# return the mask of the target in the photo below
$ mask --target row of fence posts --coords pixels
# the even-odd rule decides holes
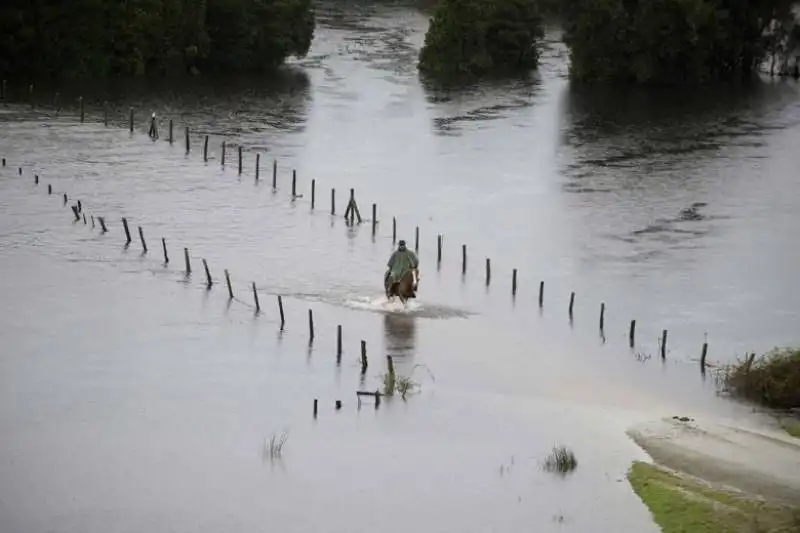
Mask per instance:
[[[345,221],[351,225],[363,222],[355,197],[355,190],[351,188],[348,202],[344,214]],[[443,252],[443,234],[437,234],[437,269],[441,267]],[[517,277],[518,271],[514,267],[511,274],[511,297],[516,298],[518,286]],[[605,303],[601,303],[599,324],[601,336],[605,341]],[[630,321],[628,335],[630,348],[634,348],[635,342],[636,319]],[[667,330],[664,329],[659,342],[661,358],[666,360]],[[485,258],[485,283],[487,287],[491,285],[492,271],[490,258]],[[467,244],[462,244],[461,272],[464,276],[467,271]],[[297,193],[297,171],[292,169],[292,182],[291,197],[293,201],[299,197]],[[375,237],[377,232],[377,204],[372,203],[372,236]],[[278,162],[275,158],[272,167],[272,183],[273,191],[277,189]],[[705,372],[708,345],[707,341],[702,345],[701,358],[701,371]],[[575,291],[570,294],[568,313],[570,324],[573,318],[573,310],[575,299]],[[241,144],[238,148],[238,174],[241,175],[243,170],[243,150]],[[311,210],[315,209],[316,179],[311,180]],[[544,281],[540,281],[538,296],[539,307],[543,308],[544,298]],[[331,215],[336,216],[336,190],[331,188]],[[209,135],[204,135],[203,160],[208,161]],[[415,234],[414,250],[419,253],[420,243],[420,228],[416,225]],[[397,243],[397,219],[392,217],[392,243]],[[256,153],[255,180],[259,182],[260,172],[260,153]],[[190,131],[188,125],[185,129],[185,144],[187,155],[190,151]],[[129,109],[129,130],[134,132],[134,107]],[[224,140],[221,144],[221,165],[225,166],[226,143]],[[155,115],[153,115],[149,136],[157,135],[157,128],[155,124]],[[169,142],[173,143],[173,120],[169,120]],[[81,123],[84,119],[83,98],[79,97]],[[105,121],[107,126],[107,104],[105,104]]]
[[[335,354],[337,366],[341,365],[343,353],[343,330],[341,325],[337,325],[336,332],[336,349]],[[77,222],[83,219],[84,225],[88,223],[83,203],[76,199],[76,203],[69,206]],[[362,381],[368,369],[367,342],[363,339],[360,343],[360,359]],[[127,217],[121,217],[121,223],[124,235],[124,248],[128,249],[133,241],[129,223]],[[313,310],[308,309],[308,324],[309,346],[313,345],[315,338],[315,326]],[[202,258],[206,289],[211,290],[215,283],[206,259]],[[285,330],[286,320],[282,295],[277,295],[277,304],[281,331]],[[254,305],[256,316],[262,312],[256,282],[251,282]],[[95,219],[100,224],[102,234],[109,232],[105,217],[90,215],[91,225],[95,229]],[[224,273],[229,302],[235,299],[229,270],[225,269]],[[187,276],[191,275],[192,267],[189,248],[184,246],[183,251],[185,270]],[[137,226],[143,256],[149,252],[143,227]],[[168,267],[170,260],[166,240],[163,236],[161,240],[163,256],[163,266]],[[376,406],[380,404],[380,395],[379,391],[371,392],[357,391],[357,395],[361,396],[366,395],[375,396]],[[67,193],[62,193],[63,205],[69,204],[69,197]],[[34,184],[38,186],[40,182],[39,175],[34,174]],[[48,195],[53,195],[52,185],[48,183],[47,190]],[[18,175],[23,176],[22,167],[18,167]],[[6,167],[6,159],[2,157],[2,167]],[[342,401],[336,401],[339,409]],[[315,401],[315,418],[316,416],[316,399]]]

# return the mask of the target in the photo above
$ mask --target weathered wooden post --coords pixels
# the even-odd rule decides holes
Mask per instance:
[[[50,184],[48,184],[48,195],[52,195],[52,185]]]
[[[318,399],[314,399],[313,402],[313,416],[315,420],[318,416]]]
[[[233,295],[232,287],[229,272],[226,268],[225,270],[225,274],[226,282],[229,294],[229,300],[232,300],[234,296]]]
[[[441,234],[437,234],[437,264],[440,264],[442,260],[442,251],[443,239]]]
[[[278,295],[277,299],[278,303],[280,319],[281,319],[281,324],[280,329],[282,330],[284,329],[285,321],[284,309],[283,307],[282,296]]]
[[[392,243],[394,244],[396,243],[397,229],[396,217],[392,217]]]
[[[705,373],[706,361],[707,354],[708,348],[708,343],[704,342],[702,349],[700,362],[701,366],[701,371]],[[751,365],[752,363],[752,358],[750,361]]]
[[[342,401],[340,400],[336,400],[335,403],[335,410],[341,410],[342,406]]]
[[[338,324],[337,329],[337,335],[336,356],[337,364],[341,364],[342,352],[342,326]]]
[[[335,190],[333,187],[331,190],[331,215],[335,215]]]
[[[417,225],[415,228],[415,252],[419,253],[419,228]]]
[[[368,366],[366,346],[366,341],[362,340],[361,343],[361,371],[362,375],[365,374]]]
[[[95,219],[94,215],[91,215],[91,221],[92,229],[95,229],[96,225],[95,224]]]
[[[634,319],[630,321],[629,336],[629,343],[631,348],[633,348],[635,344],[635,336],[636,320]]]
[[[604,330],[604,322],[605,304],[601,302],[600,311],[599,328],[601,332]]]
[[[169,263],[169,259],[167,249],[166,242],[165,238],[162,237],[162,246],[164,258],[164,261],[165,265]]]
[[[76,205],[71,205],[73,206],[70,206],[75,218],[75,221],[73,222],[76,222],[80,220],[80,216]]]
[[[314,210],[315,206],[315,198],[316,180],[312,178],[311,187],[311,209]]]
[[[186,154],[190,154],[190,137],[189,128],[187,125],[185,128],[185,150]]]
[[[168,136],[169,144],[172,145],[174,141],[173,128],[173,119],[169,119],[169,132]]]
[[[260,306],[255,282],[252,282],[252,288],[256,309],[256,313],[260,313]]]
[[[255,181],[257,182],[259,181],[260,173],[260,153],[256,154],[255,175]]]
[[[106,226],[104,217],[98,217],[98,220],[100,224],[102,233],[106,233],[108,231]]]
[[[191,274],[191,266],[189,253],[189,249],[185,246],[184,248],[185,269],[186,275]]]
[[[19,167],[18,170],[18,175],[20,175],[21,176],[23,172],[22,169],[22,167]]]
[[[4,156],[2,159],[2,167],[6,167],[6,159]]]
[[[544,287],[544,281],[540,281],[538,297],[538,303],[540,308],[543,307]]]
[[[126,246],[130,244],[132,240],[130,234],[127,219],[124,217],[122,217],[123,228],[125,233],[126,239]]]
[[[376,234],[377,216],[377,204],[373,202],[372,207],[372,234],[373,238]]]
[[[77,207],[79,212],[82,212],[82,204],[80,200],[77,200]]]
[[[35,174],[34,177],[34,184],[37,185],[39,184],[39,178],[38,174]]]
[[[88,224],[87,223],[87,221],[85,213],[83,214],[82,215],[84,225]]]
[[[134,133],[134,111],[133,107],[130,107],[129,112],[129,129],[130,133]]]
[[[205,135],[204,139],[203,156],[204,162],[208,162],[208,147],[209,139],[208,135]]]
[[[570,320],[573,316],[573,309],[575,297],[575,292],[573,291],[570,296],[569,305],[569,309],[568,309]]]
[[[491,263],[490,258],[486,258],[485,265],[485,282],[486,286],[490,286],[491,274]]]
[[[240,144],[238,147],[238,175],[241,175],[242,173],[243,162],[242,147]]]
[[[314,338],[314,330],[313,313],[312,309],[308,310],[309,333],[309,343],[313,342]]]
[[[147,247],[143,232],[142,226],[138,226],[138,231],[142,245],[143,249],[143,253],[147,253]]]
[[[63,193],[63,205],[66,205],[68,202],[68,195],[65,193]]]
[[[226,142],[222,140],[221,147],[221,166],[225,167],[224,166],[225,164],[226,150]]]
[[[204,268],[205,273],[207,282],[207,289],[211,289],[213,284],[212,278],[210,274],[209,268],[207,262],[205,258],[203,258],[202,261]]]
[[[662,333],[661,346],[661,355],[662,359],[666,359],[666,350],[667,340],[668,330],[664,329]]]
[[[273,189],[277,189],[277,160],[275,159],[273,160],[272,175],[272,185]]]
[[[80,123],[84,123],[85,114],[84,113],[84,103],[83,98],[81,95],[78,100],[79,100]]]
[[[292,188],[291,195],[293,199],[296,198],[296,170],[292,169]]]
[[[512,295],[516,295],[517,289],[517,270],[515,267],[512,272]]]

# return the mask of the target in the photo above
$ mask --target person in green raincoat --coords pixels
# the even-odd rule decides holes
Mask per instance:
[[[395,286],[409,270],[413,270],[418,271],[418,258],[414,252],[406,248],[406,241],[400,240],[398,244],[398,249],[393,252],[388,261],[387,265],[388,269],[385,276],[385,281],[391,280],[391,289],[394,289]]]

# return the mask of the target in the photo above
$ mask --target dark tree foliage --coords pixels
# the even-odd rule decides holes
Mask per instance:
[[[442,0],[436,7],[419,57],[419,68],[422,73],[436,78],[447,79],[475,78],[490,75],[509,73],[534,68],[538,62],[537,42],[543,35],[541,17],[535,0]]]
[[[568,0],[564,10],[565,40],[570,49],[572,78],[581,81],[604,81],[630,83],[676,84],[748,78],[758,69],[775,40],[773,32],[769,31],[771,21],[791,20],[791,2],[786,0]]]
[[[201,71],[222,72],[226,71],[257,72],[279,65],[290,55],[303,56],[308,52],[315,28],[311,0],[4,0],[0,5],[0,73],[5,77],[87,77],[161,75]]]

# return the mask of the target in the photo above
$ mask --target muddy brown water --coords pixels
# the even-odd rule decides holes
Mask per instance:
[[[624,433],[630,425],[675,413],[757,423],[746,408],[716,397],[710,379],[703,380],[695,362],[706,334],[714,361],[797,341],[800,291],[795,283],[800,219],[798,86],[794,81],[688,91],[605,91],[571,86],[566,79],[566,51],[552,30],[541,70],[527,79],[438,93],[419,84],[414,63],[428,20],[414,9],[353,4],[345,8],[320,6],[318,32],[309,56],[271,80],[37,88],[38,107],[32,111],[18,90],[0,111],[0,153],[10,164],[0,172],[0,334],[0,531],[264,531],[408,531],[656,531],[646,511],[622,478],[631,460],[645,456]],[[391,216],[397,217],[399,237],[413,243],[414,226],[421,227],[421,297],[404,313],[381,303],[383,266],[391,250]],[[387,353],[422,386],[417,396],[358,406],[354,391],[379,387]],[[376,201],[380,222],[374,241],[368,223],[355,229],[328,215],[331,188],[335,186],[341,215],[348,188],[354,187],[365,218]],[[541,472],[539,461],[558,442],[574,448],[580,462],[577,471],[563,480]],[[110,232],[106,236],[72,219],[59,197],[46,195],[47,184],[82,201],[86,213],[107,216]],[[160,141],[148,141],[144,121],[132,137],[126,130],[127,107],[134,105],[140,120],[154,110],[160,119]],[[264,457],[264,440],[285,430],[290,434],[280,461]],[[245,147],[245,172],[237,176],[235,148],[221,168],[219,144]],[[370,365],[362,383],[358,361],[360,340],[367,342]],[[337,324],[343,325],[345,353],[340,367],[335,362]],[[124,250],[120,216],[128,216],[135,241]],[[290,169],[297,168],[301,198],[289,201]],[[194,271],[188,280],[182,272],[182,247],[191,249]],[[217,286],[205,290],[200,258],[206,258]],[[287,327],[280,333],[275,295],[283,294]],[[87,122],[78,124],[75,97],[86,94]],[[667,362],[659,361],[657,338],[669,329]],[[237,299],[228,303],[222,269],[230,270]],[[308,346],[307,309],[314,309],[316,341]],[[103,128],[100,102],[109,98],[112,128]],[[263,313],[255,317],[250,282],[258,285]],[[262,152],[261,183],[253,183],[254,151]],[[192,127],[192,153],[183,154],[183,124]],[[637,318],[637,347],[627,347],[627,326]],[[279,190],[271,191],[271,159],[279,160]],[[605,338],[597,330],[600,301],[607,305]],[[201,161],[202,135],[210,133],[211,161]],[[442,268],[435,262],[437,233],[445,235]],[[167,116],[175,119],[175,145],[165,143]],[[151,252],[142,256],[135,227],[142,226]],[[317,210],[310,212],[310,179],[317,179]],[[485,257],[492,258],[492,285],[483,284]],[[461,277],[461,244],[468,244],[468,272]],[[519,269],[518,296],[511,298],[511,269]],[[48,103],[57,89],[64,109],[57,115]],[[535,302],[540,279],[546,281],[544,309]],[[167,240],[171,264],[162,265],[160,237]],[[566,316],[570,291],[577,292],[573,321]],[[320,399],[319,418],[311,419],[312,399]]]

